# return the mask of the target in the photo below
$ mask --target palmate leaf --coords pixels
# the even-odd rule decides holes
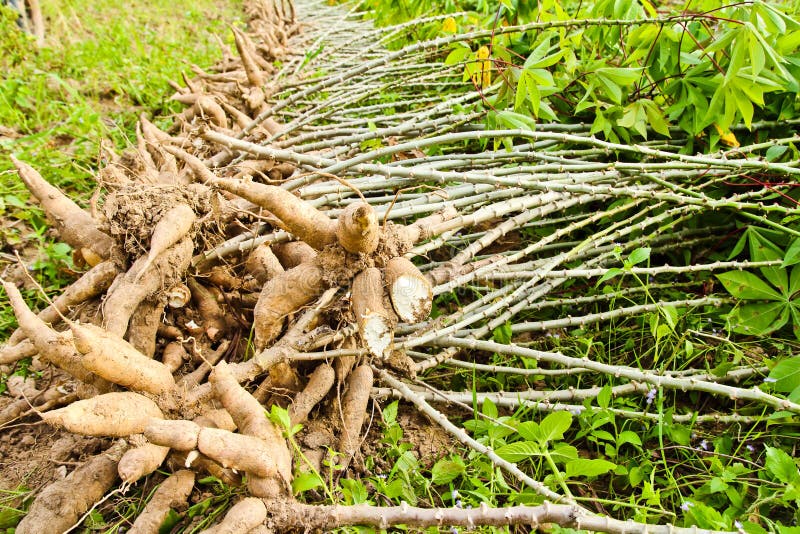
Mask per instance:
[[[730,271],[716,275],[727,291],[733,296],[739,299],[748,300],[765,300],[780,301],[785,300],[783,296],[756,275],[746,271]]]
[[[774,389],[779,392],[788,393],[793,391],[800,386],[800,355],[780,361],[772,370],[769,375],[769,380],[774,381]]]
[[[727,317],[730,322],[734,332],[749,335],[762,336],[777,330],[782,327],[788,322],[789,316],[789,304],[782,302],[773,302],[769,303],[745,303],[734,309]]]

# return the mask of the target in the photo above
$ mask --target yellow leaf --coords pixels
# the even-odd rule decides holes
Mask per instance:
[[[740,147],[740,143],[735,136],[731,131],[725,132],[715,123],[714,124],[715,128],[720,137],[720,141],[726,146],[736,148]]]
[[[481,46],[475,53],[478,68],[472,78],[473,83],[483,88],[488,87],[491,83],[491,77],[492,61],[489,59],[490,55],[490,49],[486,46]]]
[[[448,17],[443,21],[441,31],[447,33],[457,33],[457,27],[455,19],[452,17]]]

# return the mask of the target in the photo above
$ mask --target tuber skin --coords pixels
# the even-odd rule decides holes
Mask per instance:
[[[107,290],[119,272],[118,268],[110,261],[105,261],[93,267],[65,289],[58,297],[54,299],[51,305],[39,312],[38,317],[45,323],[55,323],[60,320],[61,314],[66,314],[70,307],[80,304],[93,298]],[[9,345],[17,344],[26,337],[23,329],[19,329],[10,336],[8,341]]]
[[[161,322],[164,306],[162,302],[156,298],[151,298],[144,301],[137,307],[131,318],[126,336],[129,343],[142,354],[149,358],[153,358],[156,348],[156,340],[158,328]]]
[[[111,392],[87,399],[75,402],[66,407],[46,412],[40,414],[43,420],[49,424],[61,427],[73,433],[92,436],[126,437],[135,434],[142,434],[152,419],[163,419],[163,413],[153,401],[139,394],[131,392]]]
[[[81,355],[77,352],[74,346],[71,332],[58,333],[49,328],[41,319],[28,308],[16,286],[12,284],[4,282],[3,285],[20,327],[39,353],[40,357],[63,369],[79,380],[102,391],[108,391],[110,384],[94,374],[83,364]]]
[[[162,351],[162,363],[173,373],[177,371],[184,363],[189,358],[188,354],[184,348],[182,343],[174,341],[167,344]]]
[[[351,291],[353,311],[355,315],[360,335],[367,349],[375,356],[382,358],[387,354],[393,342],[393,319],[383,306],[383,282],[381,273],[377,268],[371,267],[360,272],[353,280]]]
[[[292,404],[289,409],[289,413],[292,427],[293,425],[304,423],[312,409],[324,398],[333,386],[335,379],[335,372],[332,366],[326,363],[322,363],[312,373],[306,386],[301,392],[296,395]]]
[[[394,310],[402,321],[413,324],[427,319],[431,311],[432,305],[432,286],[428,280],[411,261],[403,257],[395,257],[388,261],[384,270],[389,293]]]
[[[143,441],[140,445],[130,449],[123,455],[118,464],[118,473],[123,482],[131,484],[152,473],[161,466],[170,450],[169,448],[149,443],[143,440],[142,436],[139,436],[140,440],[135,440],[131,439],[130,441]]]
[[[15,166],[20,177],[30,192],[41,204],[47,216],[53,223],[61,239],[82,253],[86,262],[94,266],[100,261],[110,258],[115,243],[112,238],[100,230],[93,218],[59,190],[46,181],[34,168],[10,155],[11,160]],[[84,248],[91,254],[83,254]]]
[[[241,31],[234,27],[231,28],[234,34],[235,44],[241,58],[243,68],[244,68],[249,84],[254,87],[260,87],[264,85],[265,81],[264,76],[259,67],[252,57],[252,51],[245,40]]]
[[[228,467],[260,477],[274,477],[278,475],[278,467],[275,462],[273,450],[261,439],[216,428],[203,427],[191,421],[183,420],[163,420],[151,419],[143,431],[146,438],[152,443],[180,451],[190,451],[196,449],[224,467]]]
[[[323,270],[314,263],[305,263],[283,273],[266,284],[262,290],[254,311],[255,346],[258,351],[262,350],[281,333],[285,316],[295,312],[321,294],[324,288],[323,283]]]
[[[281,433],[265,415],[265,410],[257,400],[240,385],[230,370],[225,361],[218,363],[209,379],[215,395],[220,401],[230,415],[242,434],[260,438],[271,452],[279,477],[268,476],[265,480],[259,480],[254,477],[247,482],[251,493],[257,496],[274,498],[287,492],[291,482],[292,473],[291,469],[292,461],[291,454]]]
[[[257,527],[266,521],[267,517],[267,508],[264,502],[260,499],[253,497],[248,497],[243,499],[231,507],[221,522],[208,529],[201,531],[201,534],[237,534],[246,533]]]
[[[186,237],[157,257],[152,266],[139,277],[140,272],[147,262],[147,257],[140,257],[133,265],[110,289],[103,305],[103,312],[106,331],[123,338],[127,330],[129,321],[137,307],[143,300],[166,287],[170,287],[172,283],[188,269],[191,261],[193,245],[192,240]]]
[[[158,534],[159,530],[171,509],[185,505],[194,485],[195,477],[194,472],[187,470],[180,470],[169,477],[161,484],[127,533],[132,534]]]
[[[200,321],[205,332],[209,339],[216,340],[226,333],[228,329],[228,325],[223,311],[216,299],[207,288],[198,283],[195,279],[191,278],[186,282],[191,291],[192,299],[196,306],[200,316],[199,323]]]
[[[227,179],[215,179],[210,183],[246,199],[262,207],[279,218],[287,230],[312,247],[318,250],[336,242],[336,223],[326,215],[288,191],[279,187],[251,182]]]
[[[82,361],[84,367],[110,382],[139,391],[143,391],[157,395],[173,391],[175,387],[175,381],[169,369],[165,365],[142,354],[126,341],[95,325],[72,323],[71,328],[75,348],[84,355]]]
[[[117,479],[117,463],[127,447],[124,441],[119,441],[106,451],[91,458],[63,479],[51,484],[39,493],[25,516],[14,531],[18,534],[40,534],[50,532],[65,532],[75,524],[81,515],[105,495]]]
[[[245,263],[245,270],[257,280],[261,285],[278,276],[286,270],[272,251],[269,244],[265,243],[255,248],[249,255]]]
[[[336,233],[340,245],[350,253],[359,254],[370,254],[377,249],[381,233],[375,212],[371,205],[362,202],[356,202],[347,206],[338,217]]]
[[[179,204],[165,212],[159,221],[154,227],[151,235],[150,244],[150,249],[146,257],[146,260],[137,273],[137,278],[142,276],[148,269],[159,255],[163,253],[182,239],[190,232],[197,219],[195,212],[191,207],[185,204]]]
[[[351,372],[348,379],[348,388],[342,400],[343,428],[339,443],[339,451],[345,454],[348,459],[352,457],[359,448],[361,435],[361,428],[366,415],[366,410],[374,378],[373,372],[370,366],[363,363]]]
[[[271,246],[273,252],[278,259],[283,268],[287,270],[302,264],[312,262],[318,253],[310,246],[304,242],[300,241],[292,241],[284,243],[277,243]]]

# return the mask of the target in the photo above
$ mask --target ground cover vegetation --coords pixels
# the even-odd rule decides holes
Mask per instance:
[[[196,69],[172,97],[186,108],[163,122],[139,119],[133,149],[109,157],[95,174],[103,189],[91,215],[49,186],[21,152],[11,162],[79,263],[92,267],[36,317],[10,282],[3,285],[20,325],[0,354],[9,398],[1,423],[21,442],[19,421],[40,420],[101,451],[70,475],[40,492],[10,491],[7,505],[19,532],[36,532],[56,519],[95,530],[198,531],[222,519],[213,532],[386,529],[516,531],[653,531],[793,532],[797,528],[800,474],[795,456],[800,394],[800,328],[795,126],[800,30],[793,6],[758,2],[657,5],[646,2],[374,2],[334,4],[309,1],[247,3],[248,26],[213,69]],[[56,495],[65,505],[56,512],[48,504]]]

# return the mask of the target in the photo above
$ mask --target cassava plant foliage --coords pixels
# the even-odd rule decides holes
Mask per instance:
[[[12,282],[3,286],[20,325],[0,351],[0,365],[55,368],[59,381],[14,382],[0,424],[36,417],[64,432],[109,438],[109,448],[37,494],[15,532],[63,531],[85,520],[131,531],[275,532],[407,528],[629,532],[793,532],[800,507],[800,471],[793,455],[800,404],[800,356],[796,357],[800,283],[796,180],[800,170],[794,134],[798,24],[790,10],[759,2],[658,7],[645,2],[518,3],[445,5],[406,2],[373,5],[378,19],[397,11],[394,25],[377,28],[353,9],[314,0],[291,2],[248,1],[248,31],[233,29],[235,45],[213,69],[195,69],[172,98],[187,107],[163,131],[142,115],[135,144],[96,173],[101,192],[90,211],[83,210],[20,158],[11,159],[18,174],[86,272],[38,314],[31,311]],[[142,509],[93,506],[106,499],[169,473]],[[442,443],[425,454],[411,436],[411,413]]]

